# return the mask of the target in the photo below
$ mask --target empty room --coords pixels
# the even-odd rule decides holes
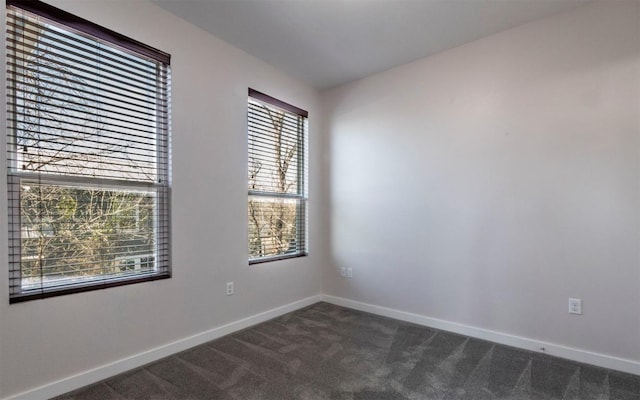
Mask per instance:
[[[0,246],[4,267],[0,269],[0,400],[198,400],[203,399],[408,400],[640,400],[640,0],[4,0],[0,114],[6,123],[1,147]]]

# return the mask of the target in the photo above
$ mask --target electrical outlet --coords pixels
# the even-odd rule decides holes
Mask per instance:
[[[574,314],[581,315],[582,313],[582,306],[581,299],[569,298],[569,303],[568,311],[570,314]]]
[[[347,276],[348,278],[352,278],[353,276],[353,269],[351,268],[347,268]]]
[[[233,295],[234,293],[234,283],[232,282],[227,282],[226,285],[226,295]]]
[[[343,267],[341,269],[341,275],[342,277],[346,277],[347,275],[346,269],[347,268]]]

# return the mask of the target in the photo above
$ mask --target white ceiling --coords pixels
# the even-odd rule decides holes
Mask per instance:
[[[326,89],[430,55],[524,23],[585,4],[588,0],[151,0],[156,4],[233,45],[302,80],[319,89]]]

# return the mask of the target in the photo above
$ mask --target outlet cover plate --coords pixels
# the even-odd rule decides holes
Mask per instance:
[[[580,315],[582,314],[582,306],[581,299],[571,298],[569,298],[568,309],[569,314],[573,314]]]

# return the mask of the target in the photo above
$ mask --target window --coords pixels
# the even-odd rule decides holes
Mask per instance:
[[[170,277],[169,238],[169,206],[170,192],[169,151],[169,112],[170,56],[145,45],[38,1],[7,0],[7,127],[10,301],[15,302]]]
[[[248,111],[248,233],[249,264],[307,255],[306,231],[307,199],[307,112],[249,88]]]

